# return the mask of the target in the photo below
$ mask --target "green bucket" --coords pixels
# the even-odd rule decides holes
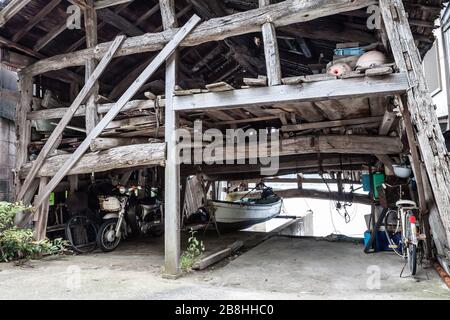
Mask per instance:
[[[378,187],[382,185],[385,181],[385,174],[383,173],[375,173],[373,174],[374,194],[374,199],[378,199],[379,198]]]

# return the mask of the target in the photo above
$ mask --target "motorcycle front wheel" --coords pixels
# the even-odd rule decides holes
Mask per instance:
[[[118,222],[118,219],[108,219],[100,226],[97,237],[97,242],[98,246],[102,251],[106,252],[110,252],[116,249],[121,241],[121,237],[116,237],[116,226]]]

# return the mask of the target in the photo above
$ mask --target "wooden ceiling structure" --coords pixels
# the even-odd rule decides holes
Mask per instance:
[[[180,167],[177,162],[175,129],[180,126],[192,131],[196,120],[202,120],[203,130],[214,128],[223,132],[230,128],[278,130],[280,138],[280,174],[356,171],[381,165],[389,172],[401,156],[410,155],[418,184],[422,212],[434,212],[433,231],[440,234],[442,253],[450,247],[449,160],[443,145],[442,133],[435,130],[435,116],[421,70],[420,60],[434,42],[433,28],[442,6],[442,0],[321,0],[313,1],[291,0],[282,1],[256,0],[66,0],[11,0],[0,13],[1,62],[20,70],[20,98],[17,110],[18,155],[17,160],[17,181],[18,199],[30,202],[39,187],[36,203],[42,218],[48,213],[48,206],[42,205],[50,192],[68,175],[75,176],[96,172],[165,165],[166,257],[166,272],[173,275],[179,273],[179,207]],[[334,50],[338,44],[350,42],[384,51],[390,63],[374,69],[360,69],[339,77],[326,75],[327,65],[335,59]],[[204,173],[218,180],[254,179],[261,176],[261,165],[226,165],[201,166]],[[67,28],[68,8],[76,4],[83,12],[80,30]],[[378,5],[383,22],[380,29],[370,30],[367,26],[369,5]],[[187,175],[198,172],[198,166],[182,165],[180,174]],[[427,205],[426,184],[433,190],[434,205]],[[45,224],[40,217],[38,225],[39,235],[45,235]],[[38,129],[40,124],[49,125],[51,129]]]

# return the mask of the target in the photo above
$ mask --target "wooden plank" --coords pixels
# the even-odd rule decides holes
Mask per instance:
[[[283,131],[297,131],[313,129],[319,129],[344,126],[352,125],[381,122],[384,117],[367,117],[365,118],[351,119],[331,121],[317,122],[291,125],[284,126],[280,129]]]
[[[211,265],[216,263],[226,258],[231,255],[245,245],[242,241],[237,241],[223,249],[215,252],[201,259],[201,260],[194,264],[193,269],[196,270],[201,270],[205,269]]]
[[[261,29],[263,37],[264,48],[266,65],[266,69],[268,80],[268,85],[271,86],[280,85],[282,76],[281,73],[281,66],[275,27],[274,23],[268,22],[263,24]],[[261,8],[270,5],[271,0],[259,0],[259,7]]]
[[[106,150],[93,153],[88,153],[81,157],[74,167],[73,166],[67,175],[88,174],[94,172],[101,172],[116,169],[128,168],[144,166],[149,166],[164,165],[165,155],[165,143],[146,143],[133,145],[116,147]],[[38,172],[38,177],[53,177],[71,157],[69,153],[64,155],[59,155],[48,158]],[[25,176],[31,171],[31,162],[23,166],[20,172],[20,178]]]
[[[14,16],[24,7],[32,0],[11,0],[0,12],[0,27],[2,27]]]
[[[336,14],[350,10],[356,10],[378,2],[374,0],[336,0],[332,1],[326,0],[308,1],[288,0],[279,3],[264,7],[234,14],[228,16],[211,19],[203,23],[181,43],[181,46],[194,46],[211,41],[216,41],[235,36],[255,32],[260,32],[261,26],[268,21],[273,22],[276,27],[313,20],[322,17]],[[52,57],[38,62],[27,68],[26,72],[35,75],[68,67],[84,65],[85,59],[92,58],[100,59],[109,47],[108,43],[104,43],[93,49],[87,49]],[[177,30],[167,30],[160,33],[148,33],[144,35],[127,39],[122,49],[117,52],[117,56],[122,56],[152,51],[159,51],[175,34]]]
[[[166,99],[165,112],[165,139],[167,146],[164,186],[165,212],[164,217],[165,268],[164,273],[169,276],[176,277],[180,272],[180,172],[180,167],[178,161],[177,140],[176,131],[179,125],[178,116],[173,107],[174,92],[177,79],[177,65],[178,53],[174,50],[173,54],[168,56],[166,63],[165,84],[165,95]],[[174,0],[159,0],[163,25],[165,30],[176,28],[178,25],[175,11],[176,11]],[[196,24],[200,21],[199,17],[195,16],[197,20]]]
[[[420,57],[412,35],[402,1],[398,0],[380,0],[380,7],[389,40],[397,66],[402,71],[407,73],[411,89],[407,91],[407,106],[411,115],[411,119],[428,176],[431,184],[441,220],[445,229],[447,248],[450,248],[450,159],[443,135],[437,118],[432,99],[428,91]],[[391,8],[396,9],[397,16],[394,18]]]
[[[243,78],[243,81],[246,85],[251,86],[266,86],[267,84],[267,77],[265,76],[260,76],[257,78]]]
[[[393,73],[393,71],[392,67],[386,66],[387,67],[383,67],[371,68],[366,70],[365,73],[366,76],[378,76],[385,75]]]
[[[21,28],[18,32],[13,35],[12,41],[17,42],[29,31],[35,26],[54,9],[61,3],[61,0],[52,0],[41,10],[29,20],[28,21],[25,26]]]
[[[175,109],[179,111],[204,110],[223,108],[228,108],[269,105],[276,103],[287,102],[317,101],[329,99],[338,99],[386,95],[405,92],[408,87],[406,75],[399,73],[382,77],[359,79],[341,79],[317,82],[304,84],[301,89],[297,86],[282,85],[271,87],[241,89],[237,89],[233,91],[214,93],[205,93],[188,96],[180,96],[174,97]]]
[[[206,87],[206,89],[212,92],[219,92],[230,91],[235,89],[234,87],[225,82],[219,82],[217,83],[208,84],[204,87]]]
[[[86,138],[52,179],[41,196],[36,201],[35,205],[38,206],[44,201],[45,197],[49,195],[56,186],[64,177],[88,149],[93,139],[97,138],[106,126],[112,121],[125,105],[137,92],[140,88],[148,79],[163,63],[174,51],[180,43],[195,26],[199,23],[200,19],[198,16],[194,15],[182,28],[180,28],[177,34],[155,58],[136,80],[121,97],[116,104],[102,119],[94,129],[90,132]]]
[[[117,50],[122,44],[125,38],[124,36],[118,36],[109,51],[105,56],[89,78],[81,91],[68,109],[65,114],[52,133],[33,164],[33,167],[22,186],[18,195],[18,199],[21,200],[25,194],[51,150],[55,148],[55,145],[65,128],[72,119],[73,115],[86,97],[87,97],[97,80],[105,70]]]

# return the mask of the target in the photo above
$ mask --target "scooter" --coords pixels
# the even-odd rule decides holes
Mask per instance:
[[[119,185],[113,195],[98,195],[100,213],[103,215],[102,220],[103,222],[98,230],[97,239],[97,243],[101,250],[105,252],[109,252],[115,250],[122,239],[127,237],[131,234],[150,234],[157,236],[162,235],[163,213],[162,203],[155,196],[147,200],[138,200],[138,193],[143,188],[134,186],[127,188]]]

